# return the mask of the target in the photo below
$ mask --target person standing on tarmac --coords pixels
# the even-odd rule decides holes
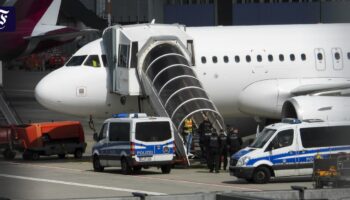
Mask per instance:
[[[239,136],[238,129],[231,127],[230,126],[227,138],[227,144],[230,158],[234,153],[235,153],[240,150],[243,142],[242,141],[241,137]]]
[[[204,120],[203,121],[199,126],[199,131],[198,129],[199,135],[199,140],[202,157],[202,159],[207,161],[207,164],[209,164],[208,161],[208,151],[207,151],[209,143],[210,135],[211,135],[212,125],[207,116],[204,116]]]
[[[210,137],[208,149],[208,165],[211,173],[214,172],[214,168],[216,173],[219,173],[220,154],[220,139],[215,129],[214,128]]]
[[[188,155],[190,155],[191,146],[192,142],[193,130],[193,122],[191,118],[187,118],[186,120],[185,118],[184,125],[184,137],[186,146],[187,154]]]
[[[223,161],[223,170],[227,171],[226,170],[228,162],[228,151],[227,140],[227,136],[225,134],[223,128],[222,130],[221,128],[219,137],[220,141],[220,156],[219,169],[221,169],[221,165]]]

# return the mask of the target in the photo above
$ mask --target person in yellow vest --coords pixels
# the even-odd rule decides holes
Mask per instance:
[[[188,156],[190,153],[192,141],[193,133],[193,122],[191,118],[186,118],[188,119],[185,119],[184,123],[184,127],[183,129],[185,142],[187,153]]]

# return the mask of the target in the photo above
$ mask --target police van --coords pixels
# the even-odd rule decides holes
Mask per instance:
[[[94,136],[94,140],[97,141],[92,148],[92,159],[94,171],[103,171],[105,167],[121,167],[122,173],[125,174],[136,173],[141,171],[142,167],[147,168],[151,166],[156,166],[161,168],[162,173],[169,173],[174,162],[175,154],[174,132],[172,127],[172,123],[169,118],[161,117],[149,117],[143,113],[132,113],[130,114],[120,114],[116,115],[112,118],[106,120],[103,124],[99,134],[95,133]]]
[[[269,181],[271,177],[311,176],[314,158],[328,158],[330,155],[340,153],[350,153],[350,122],[324,122],[320,120],[310,120],[300,121],[296,119],[286,119],[279,123],[268,126],[259,134],[252,144],[231,156],[230,165],[230,174],[239,178],[243,178],[250,182],[261,183],[265,183]]]

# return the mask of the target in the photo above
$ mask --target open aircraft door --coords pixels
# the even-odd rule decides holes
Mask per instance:
[[[140,95],[140,86],[136,71],[137,64],[137,59],[136,54],[138,50],[138,43],[132,41],[125,35],[120,27],[116,27],[112,28],[106,29],[103,35],[103,39],[107,54],[107,60],[110,73],[111,88],[109,89],[113,92],[122,95],[129,96]]]

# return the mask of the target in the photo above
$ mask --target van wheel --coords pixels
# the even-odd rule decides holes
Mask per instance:
[[[142,166],[136,166],[134,167],[133,168],[133,172],[137,174],[141,172],[142,168]]]
[[[171,171],[171,165],[163,165],[165,166],[161,166],[161,170],[163,174],[169,174]]]
[[[58,154],[58,156],[60,159],[64,159],[66,156],[66,154],[62,153],[64,154]]]
[[[131,174],[132,170],[132,169],[129,164],[125,158],[124,157],[121,161],[121,166],[122,174],[126,175]]]
[[[13,160],[15,158],[16,154],[17,153],[10,150],[11,149],[6,149],[3,153],[4,158],[7,160]]]
[[[33,153],[32,151],[31,159],[34,160],[39,160],[40,157],[39,153],[34,151]]]
[[[83,157],[83,153],[82,149],[76,149],[74,153],[74,157],[77,159],[81,159]]]
[[[271,174],[269,169],[265,167],[260,167],[256,169],[253,175],[253,179],[255,183],[261,184],[266,183],[270,180]]]
[[[99,157],[96,155],[93,157],[93,168],[95,172],[102,172],[104,171],[104,167],[101,165]]]

